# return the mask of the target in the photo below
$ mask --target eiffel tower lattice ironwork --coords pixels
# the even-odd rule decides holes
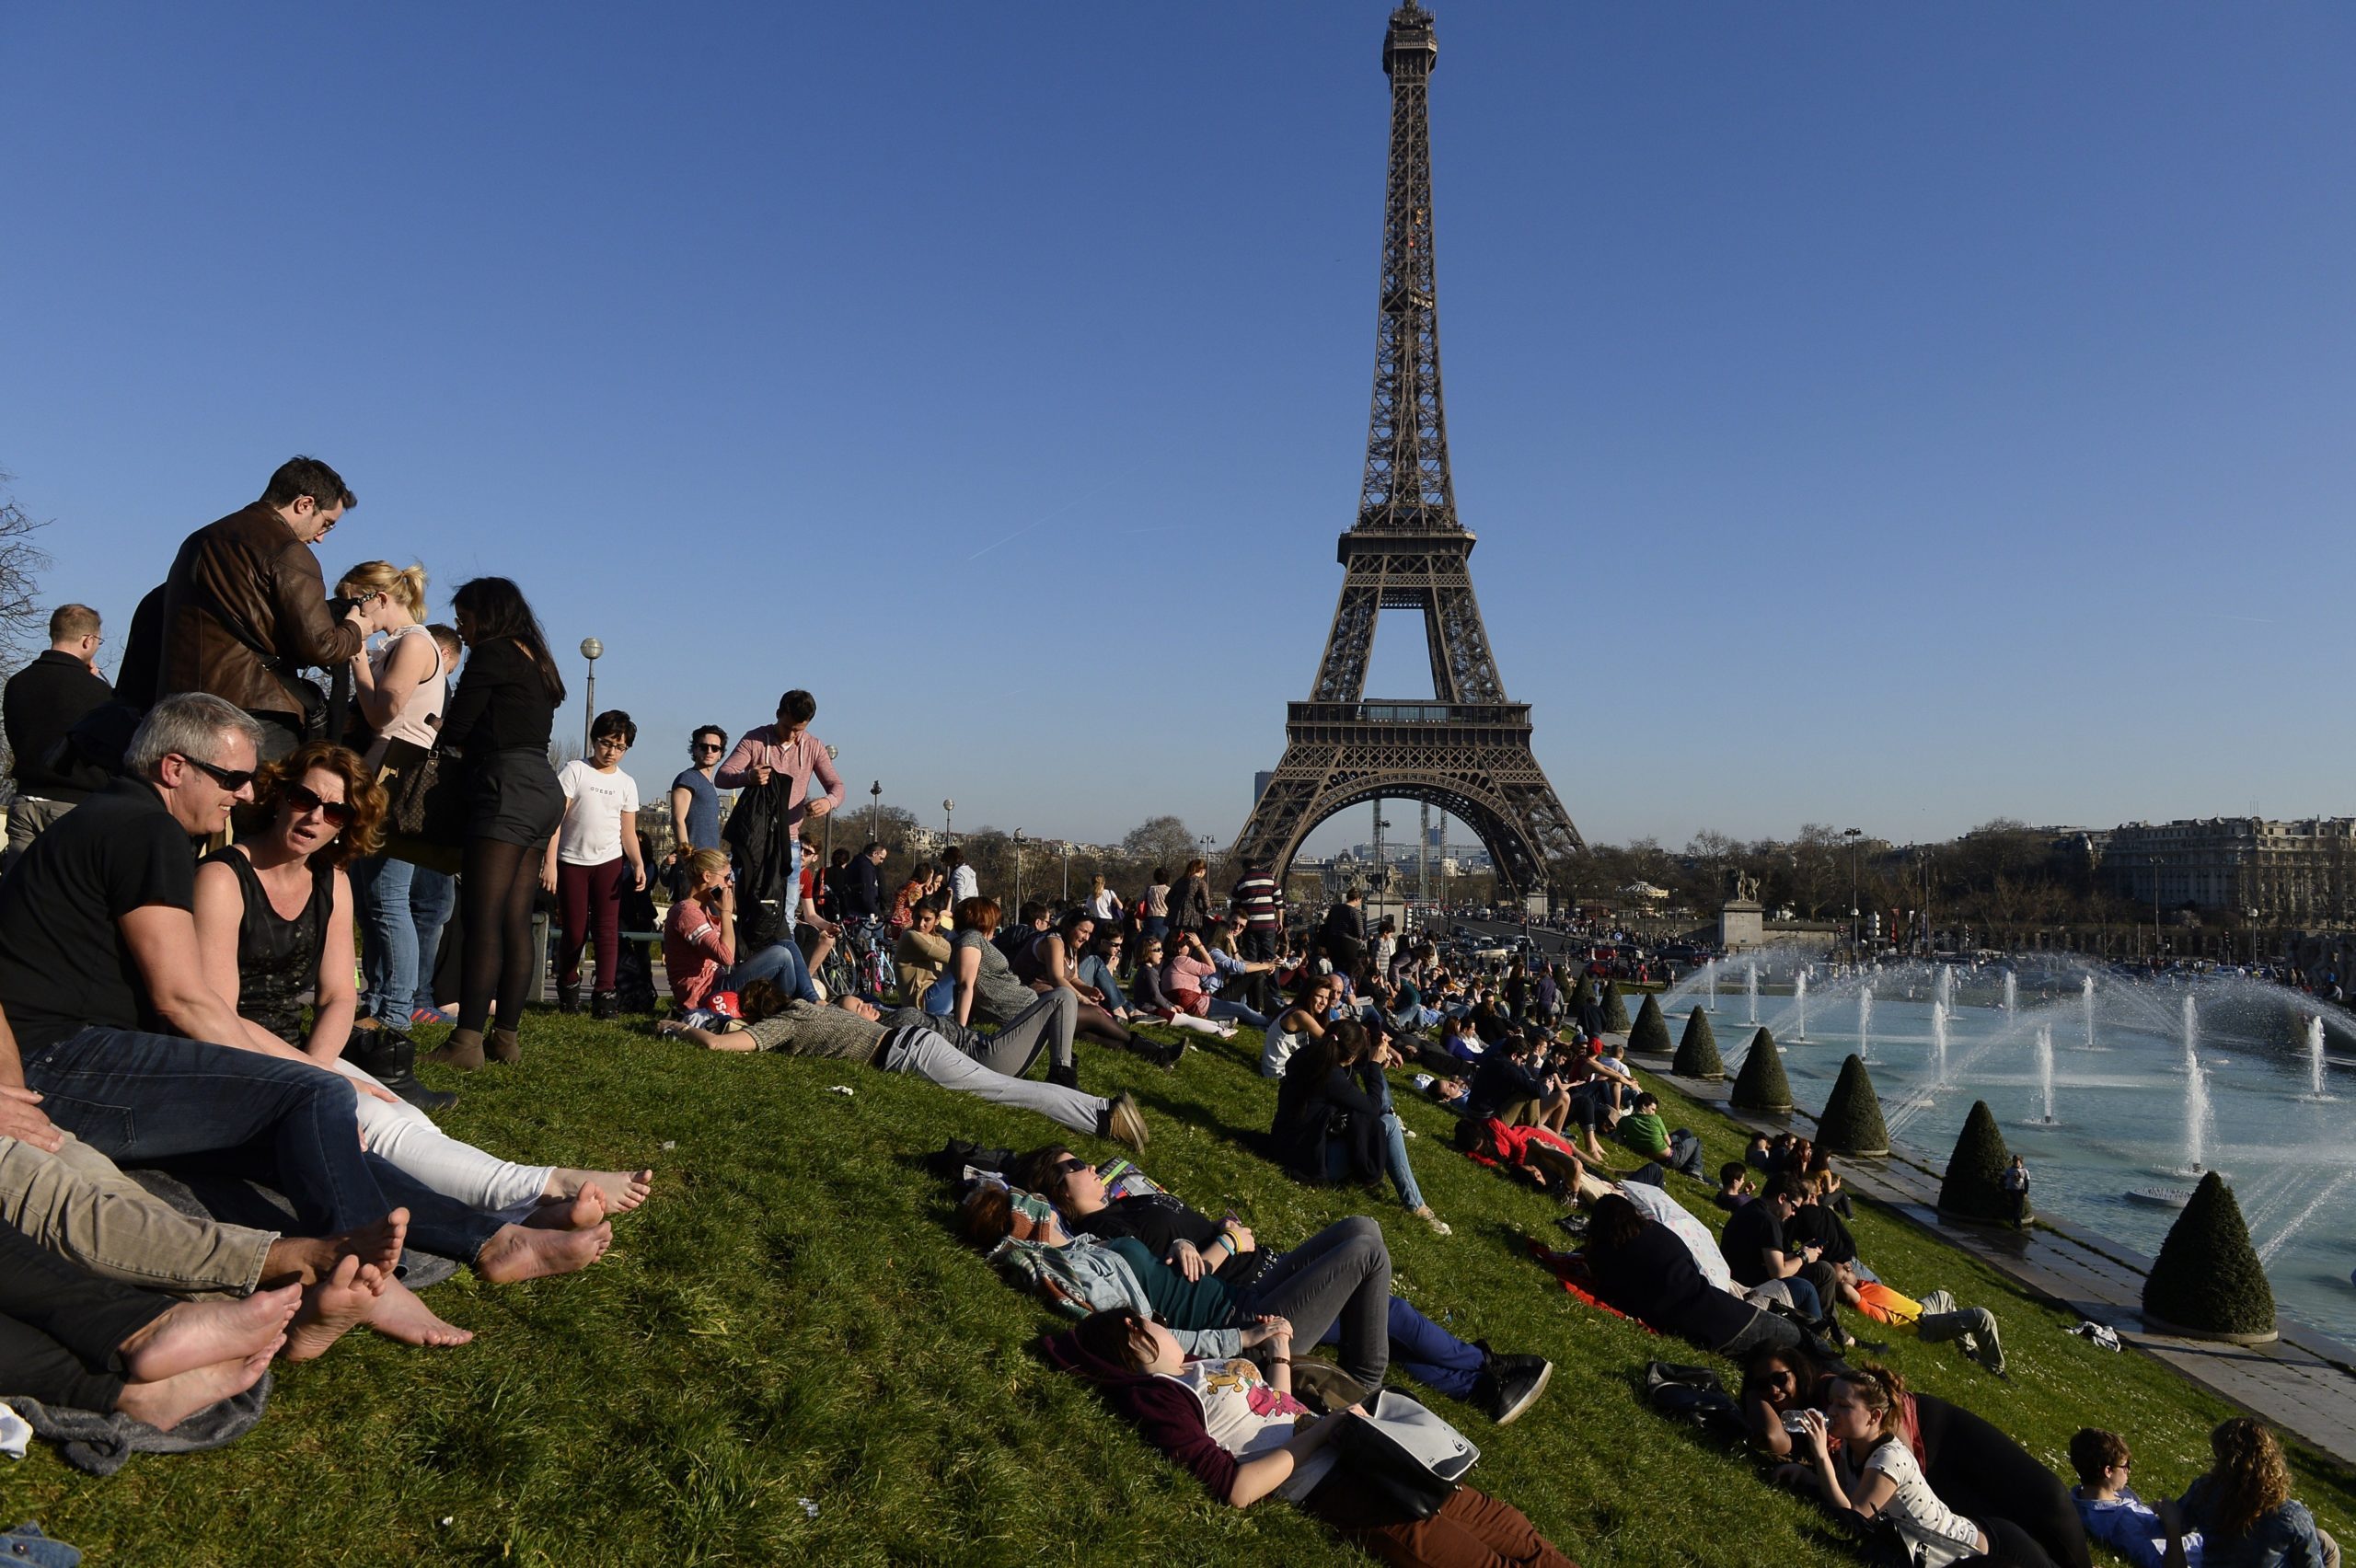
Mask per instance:
[[[1311,828],[1345,808],[1378,799],[1409,799],[1438,807],[1469,824],[1491,854],[1502,896],[1550,890],[1549,863],[1586,847],[1533,754],[1529,705],[1507,701],[1471,582],[1467,561],[1475,539],[1457,520],[1447,450],[1438,355],[1427,109],[1428,81],[1438,52],[1430,14],[1410,0],[1390,17],[1382,59],[1392,99],[1372,407],[1365,476],[1356,525],[1338,540],[1345,578],[1311,700],[1288,704],[1287,751],[1233,848],[1239,862],[1272,866],[1280,877]],[[1380,610],[1420,608],[1425,617],[1434,698],[1395,701],[1367,698],[1364,685]]]

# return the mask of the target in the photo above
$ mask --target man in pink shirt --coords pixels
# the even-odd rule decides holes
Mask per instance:
[[[801,859],[800,825],[805,817],[822,818],[841,805],[845,790],[824,744],[807,732],[816,709],[814,696],[805,690],[793,689],[780,697],[774,725],[756,727],[746,732],[712,778],[721,790],[766,787],[780,774],[789,779],[787,830],[791,836],[793,877],[787,882],[798,904]],[[789,933],[797,911],[790,906],[782,911]],[[814,795],[810,792],[813,777],[826,792]]]

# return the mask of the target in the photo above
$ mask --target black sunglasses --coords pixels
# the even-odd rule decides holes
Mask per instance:
[[[1068,1176],[1082,1170],[1091,1169],[1088,1162],[1076,1157],[1068,1157],[1050,1168],[1053,1174],[1058,1177]]]
[[[353,809],[347,801],[327,801],[305,785],[290,782],[281,786],[279,792],[281,802],[299,816],[316,811],[320,812],[329,822],[340,827],[348,825],[353,818]]]
[[[718,753],[724,749],[723,745],[713,744],[704,744],[699,743],[692,748],[699,753],[707,752]]]
[[[180,754],[170,754],[179,755],[183,761],[205,773],[221,788],[233,793],[247,788],[254,779],[257,770],[252,768],[237,770],[221,768],[206,761]]]

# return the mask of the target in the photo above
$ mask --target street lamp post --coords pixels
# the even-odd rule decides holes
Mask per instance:
[[[1068,905],[1069,901],[1069,870],[1072,847],[1070,841],[1064,840],[1061,847],[1062,861],[1062,901]]]
[[[1012,840],[1014,858],[1014,902],[1018,911],[1022,902],[1022,849],[1024,842],[1024,832],[1019,828],[1013,832]]]
[[[880,779],[872,782],[871,788],[871,842],[880,842],[880,804],[881,786]]]
[[[2154,966],[2157,967],[2162,948],[2160,870],[2164,861],[2162,857],[2154,856],[2151,858],[2154,922],[2154,938],[2153,952]]]
[[[1853,827],[1843,830],[1842,836],[1849,841],[1852,863],[1852,900],[1849,913],[1852,923],[1852,957],[1856,955],[1860,940],[1857,922],[1859,917],[1858,894],[1857,850],[1858,842],[1862,836],[1862,830]]]
[[[596,709],[595,694],[595,664],[604,651],[602,642],[595,637],[584,638],[579,646],[580,652],[588,663],[588,673],[584,706],[583,741],[583,754],[585,758],[589,754],[591,744],[591,727]]]
[[[953,813],[955,806],[954,799],[945,798],[941,803],[944,813],[944,824],[943,846],[944,849],[953,839]]]
[[[824,852],[827,860],[831,865],[832,832],[834,822],[834,815],[830,811],[826,819],[826,834]],[[838,756],[838,747],[830,744],[826,747],[830,763]]]

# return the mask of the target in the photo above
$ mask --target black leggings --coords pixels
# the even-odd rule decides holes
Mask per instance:
[[[1925,1459],[1924,1477],[1945,1505],[1981,1523],[2000,1548],[2005,1544],[1992,1526],[2007,1522],[2019,1528],[2059,1568],[2090,1568],[2090,1554],[2083,1525],[2068,1492],[2058,1478],[2017,1443],[1980,1416],[1933,1396],[1916,1395],[1916,1417]]]
[[[495,999],[500,1028],[512,1031],[519,1025],[525,1002],[536,983],[531,939],[531,917],[547,841],[525,846],[477,836],[467,840],[463,859],[464,939],[459,1028],[480,1033],[488,1023]]]
[[[28,1396],[57,1407],[112,1413],[123,1385],[118,1346],[174,1305],[169,1297],[108,1280],[43,1250],[13,1226],[0,1220],[0,1390]]]

